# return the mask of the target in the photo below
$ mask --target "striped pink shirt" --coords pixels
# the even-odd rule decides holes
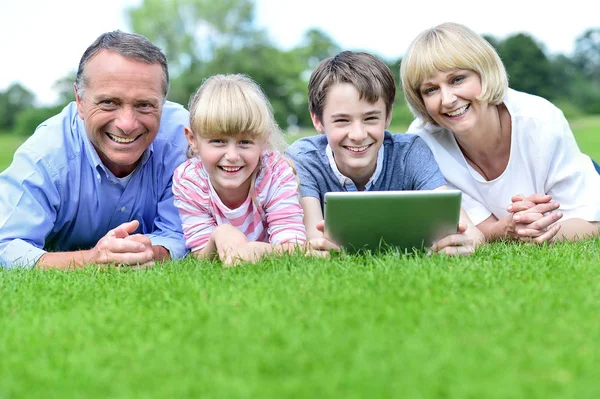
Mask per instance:
[[[233,225],[245,234],[249,241],[267,242],[272,244],[293,243],[304,244],[306,240],[306,232],[303,223],[303,212],[299,202],[298,187],[296,177],[290,165],[282,155],[276,152],[266,151],[262,153],[254,189],[254,195],[259,206],[256,206],[250,195],[240,207],[231,209],[224,205],[212,185],[199,157],[189,159],[175,170],[173,180],[174,203],[178,209],[182,224],[186,246],[192,251],[200,250],[207,244],[215,227],[225,223]]]

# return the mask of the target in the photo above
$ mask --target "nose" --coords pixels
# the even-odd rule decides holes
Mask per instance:
[[[348,137],[349,139],[356,142],[361,142],[365,139],[367,138],[367,131],[364,125],[360,122],[357,123],[353,124],[352,123]]]
[[[440,88],[442,105],[446,107],[453,105],[457,98],[451,88],[444,86]]]
[[[125,106],[120,109],[117,117],[115,121],[115,125],[123,134],[128,135],[132,133],[137,127],[138,123],[135,111],[132,107]]]
[[[227,150],[225,156],[226,160],[233,163],[237,162],[239,158],[239,154],[235,144],[232,144],[228,145]]]

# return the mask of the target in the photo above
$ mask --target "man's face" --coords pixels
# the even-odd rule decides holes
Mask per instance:
[[[332,150],[336,164],[340,172],[351,179],[359,186],[366,184],[376,169],[378,152],[383,142],[385,128],[389,126],[391,119],[386,113],[386,107],[383,98],[372,104],[364,99],[360,99],[360,92],[350,83],[339,83],[329,88],[324,105],[322,118],[319,120],[315,115],[311,115],[315,128],[320,132],[326,134],[328,142]]]
[[[158,134],[164,97],[162,92],[163,72],[161,64],[149,64],[121,56],[120,54],[106,50],[102,50],[88,61],[85,71],[87,82],[82,98],[76,95],[79,116],[84,120],[88,137],[105,166],[117,177],[127,176],[135,169],[142,155]]]

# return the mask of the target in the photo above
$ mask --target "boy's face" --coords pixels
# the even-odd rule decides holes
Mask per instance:
[[[391,114],[386,116],[386,105],[381,97],[373,105],[364,99],[359,99],[359,91],[351,83],[340,83],[331,87],[327,93],[321,121],[313,114],[310,115],[316,129],[327,136],[328,142],[332,150],[336,164],[340,172],[351,179],[359,186],[366,184],[375,171],[377,163],[377,154],[383,142],[384,132],[391,122]]]

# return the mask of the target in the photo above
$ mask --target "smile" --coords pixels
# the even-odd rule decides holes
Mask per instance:
[[[371,144],[367,145],[358,147],[345,146],[343,147],[352,152],[362,152],[369,148],[372,145]]]
[[[466,113],[470,106],[470,104],[468,104],[454,111],[445,114],[451,117],[454,117],[462,115]]]
[[[118,136],[116,136],[110,133],[106,132],[106,135],[113,141],[117,143],[123,144],[127,144],[131,143],[135,141],[140,137],[143,135],[141,133],[138,137],[130,138],[126,138]]]
[[[243,166],[218,166],[220,169],[228,173],[233,173],[237,172],[243,168]]]

